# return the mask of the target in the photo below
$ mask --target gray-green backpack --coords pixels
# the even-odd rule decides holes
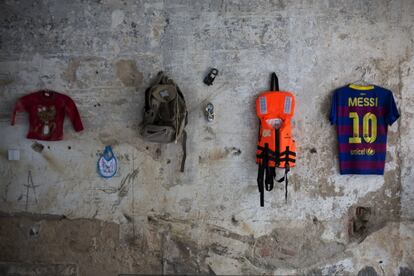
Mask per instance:
[[[177,85],[161,71],[158,74],[155,83],[146,90],[145,95],[145,101],[143,125],[141,131],[144,140],[151,142],[162,143],[167,143],[176,142],[181,139],[183,150],[183,155],[181,165],[181,172],[183,172],[186,158],[186,143],[187,135],[184,129],[188,122],[187,118],[188,114],[184,97],[181,91]]]

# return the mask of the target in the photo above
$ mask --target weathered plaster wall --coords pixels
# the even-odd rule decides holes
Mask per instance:
[[[414,2],[409,0],[385,1],[177,1],[0,1],[0,209],[3,213],[0,226],[0,242],[6,249],[0,255],[2,271],[31,271],[33,263],[51,264],[42,269],[65,270],[66,275],[82,275],[144,272],[159,273],[213,273],[340,274],[373,273],[383,274],[413,273],[414,267],[414,187],[413,155],[414,119],[413,71],[414,61]],[[362,79],[393,90],[402,117],[390,130],[385,176],[340,176],[337,169],[335,129],[329,125],[327,117],[332,89]],[[298,162],[291,175],[288,200],[285,204],[282,184],[266,196],[265,208],[259,207],[254,158],[258,127],[254,107],[255,96],[268,87],[269,73],[277,71],[282,89],[293,91],[297,98],[294,133],[298,150]],[[139,135],[145,89],[159,70],[164,70],[176,81],[184,92],[189,110],[188,155],[185,173],[179,173],[180,145],[157,145],[144,142]],[[9,126],[10,113],[17,98],[42,87],[63,92],[72,97],[78,105],[85,127],[83,132],[75,134],[68,120],[65,127],[65,140],[60,142],[40,142],[45,147],[41,153],[31,149],[33,141],[24,138],[28,126],[27,115],[19,114],[16,126]],[[97,156],[107,144],[113,145],[121,169],[115,178],[107,180],[98,177],[96,171]],[[203,117],[202,106],[210,100],[216,107],[216,121],[208,124]],[[212,87],[205,86],[201,81],[211,66],[219,68],[220,74]],[[20,149],[21,161],[7,161],[7,149]],[[364,218],[354,218],[357,206],[366,207]],[[29,171],[36,189],[27,188]],[[39,230],[32,236],[32,226]]]

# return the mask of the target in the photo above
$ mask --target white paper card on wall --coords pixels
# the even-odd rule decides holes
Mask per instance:
[[[8,152],[8,160],[13,161],[21,160],[20,159],[20,151],[17,149],[9,149]]]

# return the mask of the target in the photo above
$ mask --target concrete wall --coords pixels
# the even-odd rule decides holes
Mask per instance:
[[[66,275],[114,275],[118,273],[138,273],[295,274],[348,274],[367,273],[412,275],[414,268],[414,174],[413,167],[414,123],[413,69],[414,63],[414,2],[409,0],[382,1],[275,1],[109,1],[5,1],[0,2],[0,208],[1,212],[0,243],[5,248],[0,255],[0,269],[6,273],[31,273],[37,269],[48,271],[65,271]],[[332,89],[361,79],[392,89],[402,116],[389,130],[386,171],[384,176],[340,176],[338,170],[335,130],[327,120]],[[260,209],[256,178],[255,151],[258,125],[253,103],[259,92],[267,89],[270,74],[277,71],[281,89],[293,91],[297,99],[294,134],[297,142],[298,160],[290,178],[289,197],[285,204],[283,184],[265,195],[265,207]],[[184,173],[179,173],[181,149],[179,144],[160,145],[144,142],[139,135],[145,89],[159,70],[164,70],[177,82],[185,95],[189,111],[187,165]],[[65,125],[65,138],[59,142],[37,141],[45,147],[41,153],[32,149],[34,141],[24,138],[28,127],[27,115],[19,114],[16,127],[8,125],[14,102],[21,96],[43,87],[66,93],[77,103],[85,128],[82,133],[75,133],[68,120]],[[96,172],[96,162],[105,145],[112,145],[119,161],[119,173],[110,180],[101,179]],[[212,124],[205,121],[202,108],[209,100],[216,106],[216,119]],[[201,80],[213,65],[221,72],[212,87],[205,86]],[[7,149],[20,149],[21,161],[7,161]],[[355,217],[356,207],[365,207],[365,217]],[[27,187],[30,172],[35,188]]]

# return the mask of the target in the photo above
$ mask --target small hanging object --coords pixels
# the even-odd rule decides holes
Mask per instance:
[[[206,77],[205,77],[203,82],[207,85],[209,86],[213,84],[213,82],[218,74],[218,69],[214,68],[212,68]]]
[[[114,176],[116,174],[117,170],[117,160],[112,150],[111,146],[106,146],[102,155],[99,159],[97,165],[98,174],[102,177],[105,178],[110,178]]]
[[[205,108],[205,115],[208,122],[210,122],[214,121],[215,116],[214,111],[214,105],[212,103],[208,103]]]

